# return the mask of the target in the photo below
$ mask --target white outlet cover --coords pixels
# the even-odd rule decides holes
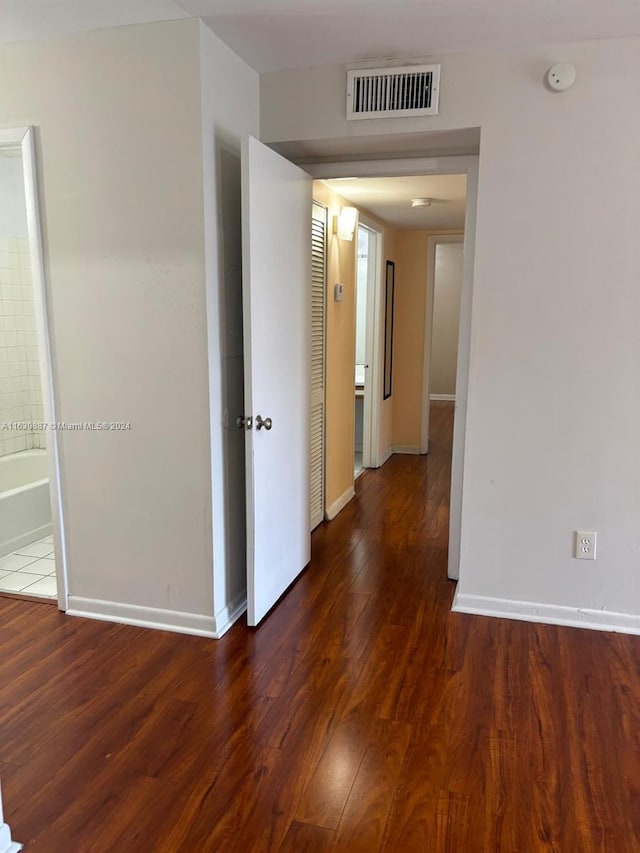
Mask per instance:
[[[575,539],[574,556],[576,559],[591,560],[596,560],[597,533],[593,531],[581,531],[579,530],[575,532]]]

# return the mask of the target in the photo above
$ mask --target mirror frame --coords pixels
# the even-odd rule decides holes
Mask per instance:
[[[383,400],[388,399],[392,394],[393,345],[394,307],[395,285],[395,265],[394,261],[386,260],[385,291],[384,334],[384,352],[383,363],[384,367],[383,384]]]

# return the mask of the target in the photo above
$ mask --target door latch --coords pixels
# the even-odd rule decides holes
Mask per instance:
[[[236,418],[236,425],[239,430],[244,428],[248,430],[252,429],[253,423],[253,419],[250,415],[246,417],[241,415]]]

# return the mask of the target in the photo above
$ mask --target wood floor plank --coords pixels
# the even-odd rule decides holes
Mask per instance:
[[[397,787],[406,752],[411,738],[411,728],[408,724],[378,719],[372,731],[370,741],[357,774],[336,833],[335,850],[356,853],[379,849],[381,845],[393,796]]]
[[[318,853],[327,853],[333,848],[335,832],[325,828],[294,821],[289,828],[280,848],[283,853]]]
[[[6,815],[14,837],[40,853],[141,853],[264,853],[338,850],[397,853],[538,853],[632,853],[640,848],[640,638],[450,613],[455,585],[446,578],[453,405],[435,402],[429,456],[394,456],[380,469],[365,472],[356,483],[356,496],[333,522],[320,524],[312,536],[312,563],[257,629],[238,623],[219,641],[69,617],[36,603],[0,598],[0,771]]]

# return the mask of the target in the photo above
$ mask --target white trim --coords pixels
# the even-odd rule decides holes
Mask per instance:
[[[247,608],[247,599],[246,590],[244,590],[229,603],[220,611],[215,615],[215,635],[217,639],[223,636],[232,626],[245,612]]]
[[[22,845],[12,841],[11,836],[10,827],[5,823],[0,823],[0,853],[18,853],[18,851],[23,850]]]
[[[536,623],[551,624],[631,634],[640,634],[640,615],[634,614],[565,606],[457,593],[452,606],[454,612],[512,619]]]
[[[0,559],[40,539],[52,535],[52,526],[50,523],[30,531],[4,543],[0,548]]]
[[[28,127],[0,130],[0,146],[21,146],[28,233],[32,270],[33,291],[36,308],[36,316],[44,418],[49,423],[57,421],[54,388],[52,349],[49,331],[45,272],[38,193],[34,128]],[[50,497],[56,558],[56,574],[59,610],[67,610],[68,573],[66,540],[64,520],[59,435],[58,431],[49,431],[47,435],[47,450]]]
[[[455,399],[455,395],[434,395],[430,394],[434,309],[435,285],[435,266],[437,245],[441,243],[464,243],[464,234],[456,234],[454,235],[430,235],[427,239],[427,267],[424,330],[423,351],[423,381],[421,407],[421,448],[423,453],[428,452],[430,423],[430,400],[437,399]]]
[[[416,455],[421,455],[422,452],[420,447],[416,446],[394,445],[393,444],[392,449],[393,454]]]
[[[390,459],[393,454],[393,447],[390,446],[383,452],[379,455],[377,467],[381,467]]]
[[[335,501],[326,509],[325,516],[326,520],[333,520],[355,496],[355,491],[353,485],[352,485]]]
[[[467,424],[467,409],[473,292],[478,184],[478,157],[473,157],[467,172],[464,245],[463,246],[463,277],[461,295],[456,380],[456,396],[453,434],[449,529],[448,577],[457,580],[460,574],[460,558],[465,447],[465,440]]]
[[[359,224],[366,228],[373,236],[374,244],[374,265],[372,274],[368,270],[366,330],[366,362],[370,365],[365,375],[365,388],[363,418],[363,436],[364,440],[363,455],[363,468],[374,467],[379,441],[379,432],[381,408],[380,378],[382,374],[381,312],[383,277],[382,273],[384,257],[384,231],[381,226],[362,211],[359,215]],[[355,275],[357,281],[357,250]],[[369,250],[369,261],[373,252]]]
[[[305,163],[303,167],[313,178],[324,180],[345,177],[370,177],[413,176],[427,174],[467,174],[477,167],[478,155],[446,155],[434,157],[409,157],[393,159],[362,160],[358,159],[317,163]]]
[[[216,625],[216,619],[212,616],[134,605],[118,602],[86,598],[70,595],[68,599],[68,615],[143,627],[217,639],[221,634]],[[228,617],[221,631],[226,631],[230,625]],[[243,612],[236,607],[235,619]],[[233,602],[230,606],[230,614],[233,608]]]
[[[429,397],[430,401],[444,401],[455,402],[455,394],[430,394]]]
[[[1,789],[0,788],[0,853],[18,853],[18,851],[22,850],[22,845],[16,842],[12,841],[10,827],[4,820]]]

